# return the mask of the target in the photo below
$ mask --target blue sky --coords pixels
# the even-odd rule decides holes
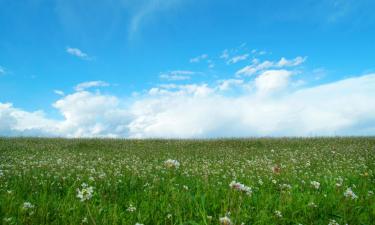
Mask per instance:
[[[335,0],[315,1],[259,1],[199,0],[114,0],[110,1],[36,0],[0,0],[0,105],[0,121],[11,118],[14,123],[0,126],[0,134],[9,135],[107,136],[144,137],[188,137],[298,135],[290,126],[282,127],[285,121],[300,122],[300,111],[291,111],[286,116],[277,112],[277,118],[271,125],[266,122],[252,126],[252,121],[256,116],[243,118],[246,127],[236,126],[231,132],[221,133],[220,129],[226,129],[237,116],[250,115],[255,111],[229,112],[234,115],[220,126],[200,125],[200,121],[216,112],[202,111],[202,116],[195,125],[183,126],[180,131],[173,127],[159,133],[152,129],[173,122],[177,124],[193,124],[191,118],[169,108],[156,109],[150,101],[158,101],[161,105],[183,99],[173,105],[174,109],[198,107],[204,99],[215,105],[223,104],[229,98],[231,102],[240,101],[244,98],[251,98],[243,107],[262,109],[264,102],[272,101],[271,108],[280,111],[279,104],[290,104],[289,99],[310,88],[317,90],[326,84],[339,85],[349,79],[357,78],[367,84],[373,84],[372,74],[375,70],[375,28],[374,1]],[[320,115],[336,114],[337,124],[328,129],[307,125],[300,135],[374,134],[374,118],[367,114],[369,108],[349,113],[342,107],[331,112],[323,111]],[[95,110],[101,105],[93,100],[92,112],[92,120],[83,122],[70,114],[83,112],[76,109],[91,102],[85,98],[103,98],[114,99],[113,105],[99,113]],[[347,90],[365,89],[370,91],[360,93],[356,102],[370,101],[374,93],[371,86],[367,88],[347,86]],[[320,107],[324,99],[317,105],[311,96],[298,101],[307,103],[302,109]],[[28,121],[36,114],[44,125],[40,127]],[[118,122],[106,115],[112,109],[116,112]],[[53,134],[51,124],[57,124],[63,131]],[[224,81],[231,81],[231,88],[219,89]],[[103,125],[120,123],[124,129]],[[266,113],[262,121],[276,117]],[[142,119],[148,121],[159,121],[155,124],[138,122]],[[204,96],[195,93],[206,87]],[[339,99],[347,96],[339,90]],[[67,123],[76,125],[64,130]],[[117,132],[108,132],[112,129],[121,129]],[[143,106],[141,115],[138,106]],[[76,88],[84,82],[83,88]],[[285,96],[281,101],[277,96]],[[267,127],[264,131],[258,127]],[[63,106],[57,107],[59,101]],[[69,100],[69,106],[64,105]],[[192,105],[185,105],[192,101]]]

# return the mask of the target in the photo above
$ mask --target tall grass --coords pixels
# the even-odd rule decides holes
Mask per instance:
[[[226,216],[234,224],[335,224],[375,224],[375,138],[358,138],[266,139],[170,140],[134,140],[6,138],[0,139],[0,215],[2,224],[185,224],[220,224],[220,219]],[[83,201],[77,196],[78,190],[83,191],[82,183],[93,188],[93,194]],[[234,186],[230,187],[232,181],[238,182],[250,189],[251,193],[242,191]],[[172,166],[164,164],[167,159],[177,160],[180,166]]]

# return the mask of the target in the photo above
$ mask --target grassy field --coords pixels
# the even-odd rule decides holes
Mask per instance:
[[[325,138],[303,139],[260,139],[216,140],[205,141],[195,140],[137,140],[63,139],[1,138],[0,143],[0,215],[2,224],[138,224],[296,224],[335,224],[346,225],[375,224],[375,138]]]

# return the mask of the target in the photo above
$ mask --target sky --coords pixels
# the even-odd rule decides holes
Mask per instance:
[[[371,0],[292,0],[288,1],[252,0],[113,0],[106,1],[91,0],[0,0],[0,136],[112,137],[131,138],[210,138],[231,137],[330,136],[375,135],[375,13],[375,2]]]

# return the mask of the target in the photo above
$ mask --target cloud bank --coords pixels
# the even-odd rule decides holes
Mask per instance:
[[[0,136],[47,136],[82,137],[173,138],[247,137],[252,136],[309,136],[332,135],[375,135],[375,74],[370,74],[349,78],[326,84],[310,87],[291,88],[295,79],[296,74],[289,70],[279,69],[262,71],[254,80],[233,79],[217,81],[213,84],[186,84],[182,85],[174,84],[162,85],[150,89],[135,97],[124,99],[113,95],[103,94],[98,91],[93,92],[83,88],[78,88],[72,93],[65,95],[51,105],[64,117],[60,120],[51,119],[41,111],[29,112],[15,107],[9,103],[0,103]]]

